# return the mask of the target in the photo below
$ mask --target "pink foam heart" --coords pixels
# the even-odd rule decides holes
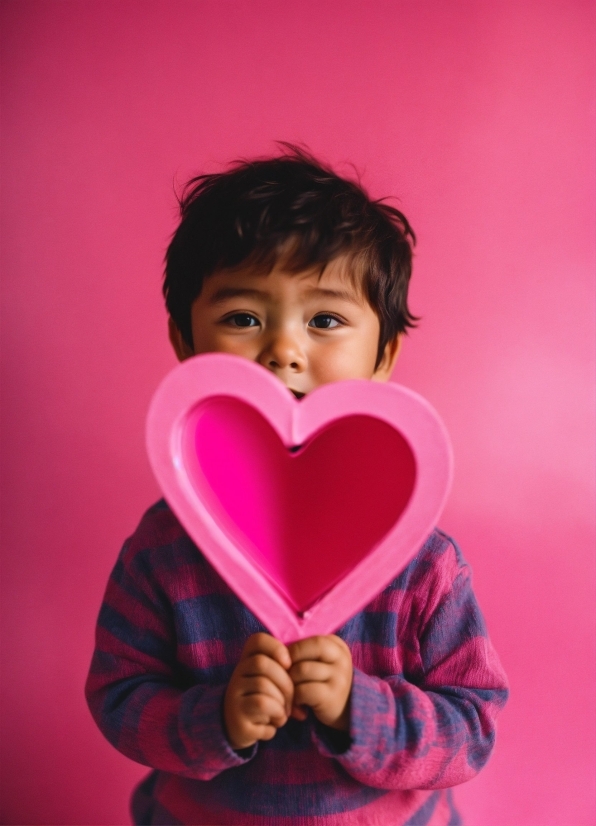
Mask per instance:
[[[446,498],[451,478],[451,452],[444,427],[426,400],[399,385],[353,380],[324,385],[299,401],[270,372],[247,360],[224,354],[207,354],[185,361],[164,378],[153,399],[147,422],[147,443],[151,464],[165,496],[186,530],[227,583],[273,634],[284,642],[334,631],[378,594],[411,560],[433,528]]]

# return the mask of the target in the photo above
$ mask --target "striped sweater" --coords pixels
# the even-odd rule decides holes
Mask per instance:
[[[302,723],[291,718],[272,740],[238,752],[228,744],[222,724],[222,702],[227,683],[249,635],[266,629],[227,586],[194,545],[164,500],[148,510],[133,536],[126,541],[111,576],[98,619],[95,650],[86,689],[90,709],[104,735],[123,755],[155,769],[133,793],[132,810],[135,824],[258,824],[262,826],[351,826],[355,824],[390,824],[394,826],[452,826],[461,822],[452,802],[450,788],[474,776],[486,762],[495,741],[495,717],[507,698],[506,678],[490,642],[471,587],[470,571],[452,540],[435,530],[416,557],[390,585],[337,632],[351,648],[354,667],[348,734],[329,729],[312,717]]]

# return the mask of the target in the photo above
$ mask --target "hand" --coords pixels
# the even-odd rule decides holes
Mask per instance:
[[[227,737],[233,748],[237,750],[252,746],[258,740],[271,740],[278,729],[286,723],[292,707],[294,687],[288,673],[292,661],[285,645],[267,633],[256,633],[246,641],[240,660],[231,677],[224,697],[223,714]]]
[[[292,644],[287,648],[293,664],[288,671],[294,685],[292,716],[300,720],[306,719],[306,712],[301,706],[311,707],[318,720],[325,725],[340,730],[347,731],[349,727],[349,703],[353,673],[351,653],[346,643],[336,635],[310,637]]]

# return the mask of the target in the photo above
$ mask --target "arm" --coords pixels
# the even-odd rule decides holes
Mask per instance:
[[[419,583],[406,581],[406,587],[426,595],[419,609],[414,599],[410,612],[404,603],[392,606],[406,626],[401,641],[410,651],[417,649],[413,664],[385,678],[370,675],[355,667],[349,706],[349,739],[344,740],[344,751],[323,726],[317,726],[315,740],[321,752],[338,760],[349,774],[366,785],[389,789],[432,789],[455,785],[473,777],[487,761],[494,742],[496,715],[507,698],[507,685],[500,663],[486,635],[483,621],[471,588],[469,570],[457,556],[455,549],[449,544],[424,572]],[[434,582],[428,572],[435,568]]]
[[[165,594],[149,575],[141,553],[135,554],[127,542],[108,582],[96,629],[96,646],[86,686],[86,696],[92,714],[101,731],[116,748],[131,759],[152,767],[206,781],[225,769],[244,763],[247,758],[239,756],[228,743],[223,731],[221,710],[226,684],[186,686],[176,664],[176,638],[172,608]]]
[[[110,578],[98,620],[95,651],[86,687],[87,700],[96,722],[108,740],[129,758],[158,769],[201,780],[208,780],[225,769],[243,764],[256,753],[256,740],[272,738],[277,727],[286,721],[293,691],[290,679],[278,660],[288,656],[286,647],[262,633],[250,637],[235,669],[224,667],[238,657],[219,637],[232,638],[235,649],[241,644],[236,629],[219,628],[201,629],[201,635],[209,637],[197,645],[213,649],[207,659],[221,675],[215,682],[198,680],[177,662],[177,646],[185,647],[189,640],[177,638],[174,614],[188,595],[188,577],[178,577],[175,558],[186,568],[197,561],[196,550],[176,547],[170,556],[167,546],[155,551],[138,549],[139,542],[135,535],[125,546]],[[150,556],[161,560],[162,582],[151,569]],[[214,583],[208,583],[206,590],[211,591]],[[201,578],[195,569],[194,581]],[[232,676],[228,683],[226,669]]]

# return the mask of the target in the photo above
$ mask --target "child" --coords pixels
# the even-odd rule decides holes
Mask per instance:
[[[469,570],[453,541],[436,529],[407,568],[367,606],[333,635],[306,639],[287,646],[274,639],[213,570],[162,499],[146,513],[133,536],[127,540],[110,579],[97,626],[97,644],[86,689],[90,709],[107,739],[127,756],[154,769],[133,793],[132,812],[136,824],[320,824],[374,824],[446,826],[461,823],[448,788],[473,777],[487,760],[494,742],[496,714],[507,698],[506,681],[472,593]],[[214,350],[244,356],[272,371],[298,399],[323,383],[352,378],[388,381],[398,355],[402,333],[415,322],[406,305],[414,235],[404,215],[384,203],[371,201],[358,185],[342,179],[301,150],[289,147],[278,158],[238,163],[226,172],[190,180],[181,202],[181,222],[166,253],[165,289],[170,339],[179,360]],[[333,485],[333,468],[321,468]]]

